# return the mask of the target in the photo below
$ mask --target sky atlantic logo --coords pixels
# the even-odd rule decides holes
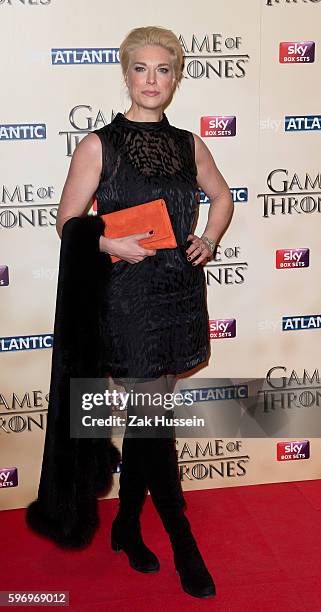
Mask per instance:
[[[236,319],[215,319],[213,320],[209,320],[210,339],[224,339],[229,338],[236,337]]]
[[[52,65],[84,65],[107,64],[120,64],[119,53],[119,48],[53,48],[51,51],[51,55]]]
[[[41,123],[37,124],[0,124],[0,141],[28,140],[45,140],[47,136],[46,129],[46,125]]]
[[[315,59],[315,42],[311,41],[304,41],[302,42],[280,42],[279,49],[279,63],[313,63]]]
[[[248,202],[248,188],[246,187],[230,187],[230,191],[232,196],[233,202],[234,203],[244,203]],[[210,198],[206,195],[204,191],[200,190],[200,204],[210,204]]]
[[[183,74],[185,78],[197,79],[206,78],[217,77],[221,79],[242,78],[246,77],[246,69],[250,58],[247,53],[242,52],[242,36],[227,37],[217,33],[199,35],[193,34],[190,38],[184,37],[181,33],[178,37],[182,46],[185,58]]]
[[[310,444],[309,440],[305,440],[301,441],[281,442],[277,443],[277,460],[280,461],[310,459]]]
[[[200,129],[202,137],[231,137],[236,135],[236,116],[203,116],[201,118]]]
[[[53,334],[43,334],[41,335],[20,336],[14,337],[4,337],[0,338],[0,352],[6,352],[26,350],[45,349],[52,348],[53,344]]]
[[[311,131],[321,131],[321,116],[304,116],[300,115],[298,116],[285,116],[285,132]]]
[[[281,169],[279,168],[271,171],[267,177],[268,192],[258,194],[258,198],[262,198],[263,204],[263,217],[269,218],[278,215],[291,215],[304,213],[309,214],[321,212],[321,172],[312,176],[308,173],[302,176],[295,173],[289,178],[289,173],[287,169]]]
[[[228,401],[232,399],[243,399],[248,398],[249,394],[248,384],[237,384],[235,385],[213,386],[209,387],[193,388],[180,389],[180,393],[185,397],[185,395],[192,397],[193,403],[199,403],[211,401]]]
[[[282,317],[282,330],[285,331],[310,330],[321,329],[321,315],[314,315],[309,315],[285,316]]]
[[[276,269],[302,268],[309,267],[309,248],[294,248],[292,249],[280,249],[276,250]]]
[[[234,203],[244,203],[248,202],[248,188],[246,187],[231,187],[230,190],[232,197]]]

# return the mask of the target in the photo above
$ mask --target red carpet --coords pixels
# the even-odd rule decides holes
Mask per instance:
[[[208,600],[200,600],[190,597],[181,590],[178,576],[174,569],[169,541],[149,497],[145,504],[142,523],[145,540],[160,558],[161,568],[159,573],[151,575],[140,574],[130,568],[125,554],[111,551],[109,543],[110,524],[117,508],[117,500],[104,500],[100,502],[101,526],[91,546],[82,552],[65,552],[25,528],[23,510],[2,511],[1,516],[1,590],[33,590],[70,591],[70,608],[77,611],[110,612],[136,611],[167,612],[181,610],[218,610],[223,612],[278,611],[304,612],[310,610],[321,610],[320,539],[321,527],[321,481],[304,481],[189,492],[185,494],[188,505],[188,515],[201,550],[217,586],[217,596]]]

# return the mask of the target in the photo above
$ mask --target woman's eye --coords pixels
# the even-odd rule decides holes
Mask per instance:
[[[160,72],[165,74],[169,72],[169,69],[166,67],[160,67],[159,70]],[[145,67],[141,66],[135,66],[135,71],[140,72],[144,71],[145,69]]]

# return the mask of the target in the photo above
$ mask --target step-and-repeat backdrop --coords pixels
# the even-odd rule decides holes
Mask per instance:
[[[205,265],[212,351],[209,363],[184,382],[197,398],[200,411],[209,407],[217,424],[206,436],[177,440],[182,481],[185,490],[321,478],[320,439],[318,411],[320,395],[319,358],[321,315],[320,286],[320,243],[321,177],[320,172],[321,76],[321,0],[209,0],[150,3],[140,0],[125,5],[97,0],[0,0],[2,75],[0,231],[0,349],[1,375],[0,398],[0,509],[22,507],[36,497],[46,425],[56,287],[60,243],[55,227],[56,213],[72,155],[78,142],[90,131],[110,122],[116,112],[125,112],[130,104],[122,79],[118,53],[120,43],[131,28],[146,25],[161,25],[172,29],[180,39],[186,57],[183,83],[166,112],[171,123],[202,136],[231,190],[235,208],[234,217],[217,250],[215,260]],[[203,232],[209,209],[208,197],[201,192],[197,233]],[[110,497],[117,496],[118,478],[116,473]]]

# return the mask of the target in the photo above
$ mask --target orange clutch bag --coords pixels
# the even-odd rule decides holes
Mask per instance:
[[[139,244],[144,247],[155,249],[168,248],[173,248],[177,247],[177,243],[165,202],[163,199],[159,199],[102,215],[101,216],[105,224],[104,236],[110,238],[118,238],[138,233],[143,233],[154,229],[154,233],[151,237],[140,239]],[[121,258],[111,254],[112,264],[122,259]]]

